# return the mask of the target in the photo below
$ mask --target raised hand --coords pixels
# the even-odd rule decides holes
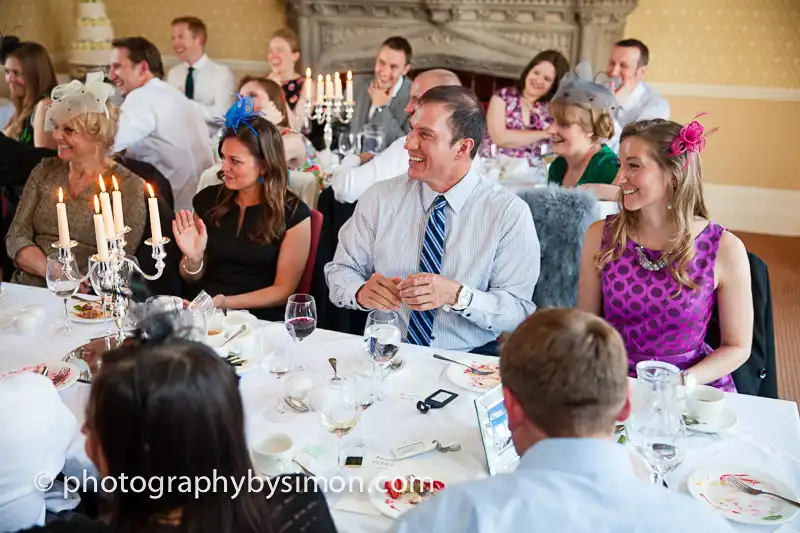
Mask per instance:
[[[400,311],[401,302],[397,285],[402,279],[398,277],[392,278],[388,278],[375,272],[371,277],[361,288],[356,295],[356,299],[358,303],[362,308],[371,310],[376,309],[383,311],[387,311],[391,310]]]
[[[272,101],[268,101],[262,110],[264,117],[272,123],[277,126],[284,119],[283,115]]]
[[[203,258],[207,244],[208,236],[206,227],[201,218],[185,210],[177,213],[173,225],[173,232],[175,237],[176,243],[182,252],[194,263],[199,263]]]

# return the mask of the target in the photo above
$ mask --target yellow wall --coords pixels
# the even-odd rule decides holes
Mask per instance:
[[[639,7],[630,15],[625,36],[643,39],[651,50],[651,62],[647,80],[654,83],[770,88],[800,90],[800,0],[639,0]],[[797,172],[800,162],[796,131],[800,121],[800,102],[703,97],[708,88],[697,87],[693,97],[664,95],[670,102],[673,121],[688,122],[698,111],[710,112],[702,121],[709,126],[719,125],[720,129],[709,141],[704,157],[705,180],[714,183],[780,189],[800,190]]]
[[[209,54],[219,59],[266,61],[270,33],[285,25],[285,14],[281,0],[237,0],[233,1],[205,0],[106,0],[106,7],[117,37],[140,35],[152,40],[165,56],[173,54],[170,42],[170,21],[177,16],[192,15],[201,17],[209,28]],[[61,54],[68,51],[74,30],[76,0],[1,0],[0,5],[0,29],[15,33],[25,40],[33,40],[43,44],[54,54]]]

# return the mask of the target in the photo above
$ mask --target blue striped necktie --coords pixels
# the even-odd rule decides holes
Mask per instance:
[[[444,251],[446,223],[444,210],[447,204],[445,196],[440,195],[434,200],[433,208],[426,227],[420,263],[420,272],[435,274],[440,274]],[[409,321],[407,343],[424,346],[430,346],[433,326],[436,310],[411,311]]]

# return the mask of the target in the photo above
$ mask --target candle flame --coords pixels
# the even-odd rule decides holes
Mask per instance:
[[[323,80],[323,76],[324,75],[320,74],[318,76],[318,81],[320,84]]]
[[[331,80],[331,76],[332,75],[328,74],[326,76],[326,82],[332,81]]]
[[[58,198],[59,198],[58,202],[61,203],[63,203],[63,190],[60,186],[58,192]]]
[[[335,79],[340,79],[340,74],[339,72],[335,72],[335,76],[334,74]]]
[[[146,186],[149,192],[151,198],[155,198],[155,195],[154,190],[150,184],[146,182]]]
[[[94,195],[94,201],[95,213],[98,214],[100,213],[100,206],[99,199],[97,195]]]
[[[113,185],[115,191],[119,191],[119,188],[118,183],[116,177],[112,175],[112,179]]]
[[[106,192],[106,188],[102,175],[100,175],[99,178],[99,185],[102,192]]]
[[[310,67],[307,67],[306,72],[306,76],[307,78],[311,78],[312,72]]]
[[[347,74],[347,79],[348,81],[352,81],[352,71],[348,71]]]

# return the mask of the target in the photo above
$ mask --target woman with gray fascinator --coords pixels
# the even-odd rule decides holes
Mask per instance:
[[[44,128],[52,134],[58,144],[58,157],[46,158],[32,171],[23,191],[17,211],[6,238],[7,249],[17,268],[12,281],[17,283],[45,287],[46,256],[53,252],[51,244],[59,240],[56,209],[60,189],[66,206],[70,237],[79,244],[72,250],[79,265],[86,265],[89,257],[97,252],[93,220],[92,198],[101,192],[99,176],[103,177],[105,187],[111,192],[114,177],[122,194],[124,224],[132,229],[126,236],[129,249],[135,250],[142,239],[146,218],[144,183],[142,179],[109,157],[118,128],[119,109],[108,101],[114,90],[113,86],[104,82],[102,73],[88,73],[85,85],[77,80],[58,86],[52,91],[52,103],[45,109]]]
[[[612,92],[603,84],[596,82],[588,63],[581,63],[575,70],[564,78],[550,104],[549,111],[554,120],[548,131],[553,142],[552,151],[558,156],[550,166],[548,181],[564,187],[578,187],[591,190],[602,200],[617,200],[621,189],[614,184],[618,169],[618,157],[607,144],[618,128],[612,116],[618,105]]]

